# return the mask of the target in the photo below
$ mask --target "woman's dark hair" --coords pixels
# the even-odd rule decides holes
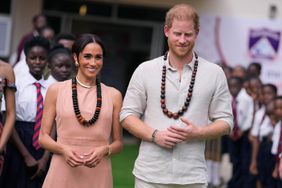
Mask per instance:
[[[75,41],[72,47],[72,53],[76,54],[77,58],[79,55],[79,53],[81,53],[87,44],[92,43],[96,43],[100,45],[103,51],[103,56],[105,56],[105,50],[104,45],[102,41],[97,35],[91,34],[83,34],[79,36],[78,37]]]
[[[48,40],[48,39],[45,38],[41,36],[35,36],[37,37],[33,37],[25,43],[24,48],[24,52],[26,56],[27,56],[31,48],[33,48],[35,46],[39,46],[43,48],[48,52],[50,48],[50,44]]]
[[[72,55],[70,50],[66,48],[63,45],[59,44],[58,44],[56,45],[51,49],[50,50],[47,57],[48,64],[50,65],[53,61],[52,61],[54,57],[55,57],[59,54],[65,54],[71,57],[72,60]]]

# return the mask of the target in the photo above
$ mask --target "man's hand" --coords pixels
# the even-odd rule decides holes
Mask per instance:
[[[193,124],[189,121],[183,118],[181,118],[181,121],[184,123],[179,126],[180,125],[173,125],[170,127],[168,129],[169,132],[179,135],[182,139],[182,141],[187,141],[197,139],[201,134],[201,128],[198,127]]]
[[[176,144],[184,141],[186,139],[183,136],[176,133],[172,132],[168,130],[163,130],[165,131],[158,131],[155,136],[155,140],[156,144],[157,144],[162,147],[167,148],[173,148]]]

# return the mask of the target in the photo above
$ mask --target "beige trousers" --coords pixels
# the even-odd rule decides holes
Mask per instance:
[[[135,178],[135,188],[207,188],[207,185],[205,184],[194,184],[184,185],[168,184],[161,184],[146,182],[137,178]]]

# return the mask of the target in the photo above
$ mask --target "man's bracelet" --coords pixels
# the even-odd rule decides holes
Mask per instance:
[[[152,142],[156,142],[156,135],[158,131],[159,130],[155,129],[152,134]]]

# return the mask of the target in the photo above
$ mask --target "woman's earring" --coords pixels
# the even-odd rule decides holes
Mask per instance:
[[[76,60],[75,62],[75,66],[78,67],[79,65],[79,64]]]

